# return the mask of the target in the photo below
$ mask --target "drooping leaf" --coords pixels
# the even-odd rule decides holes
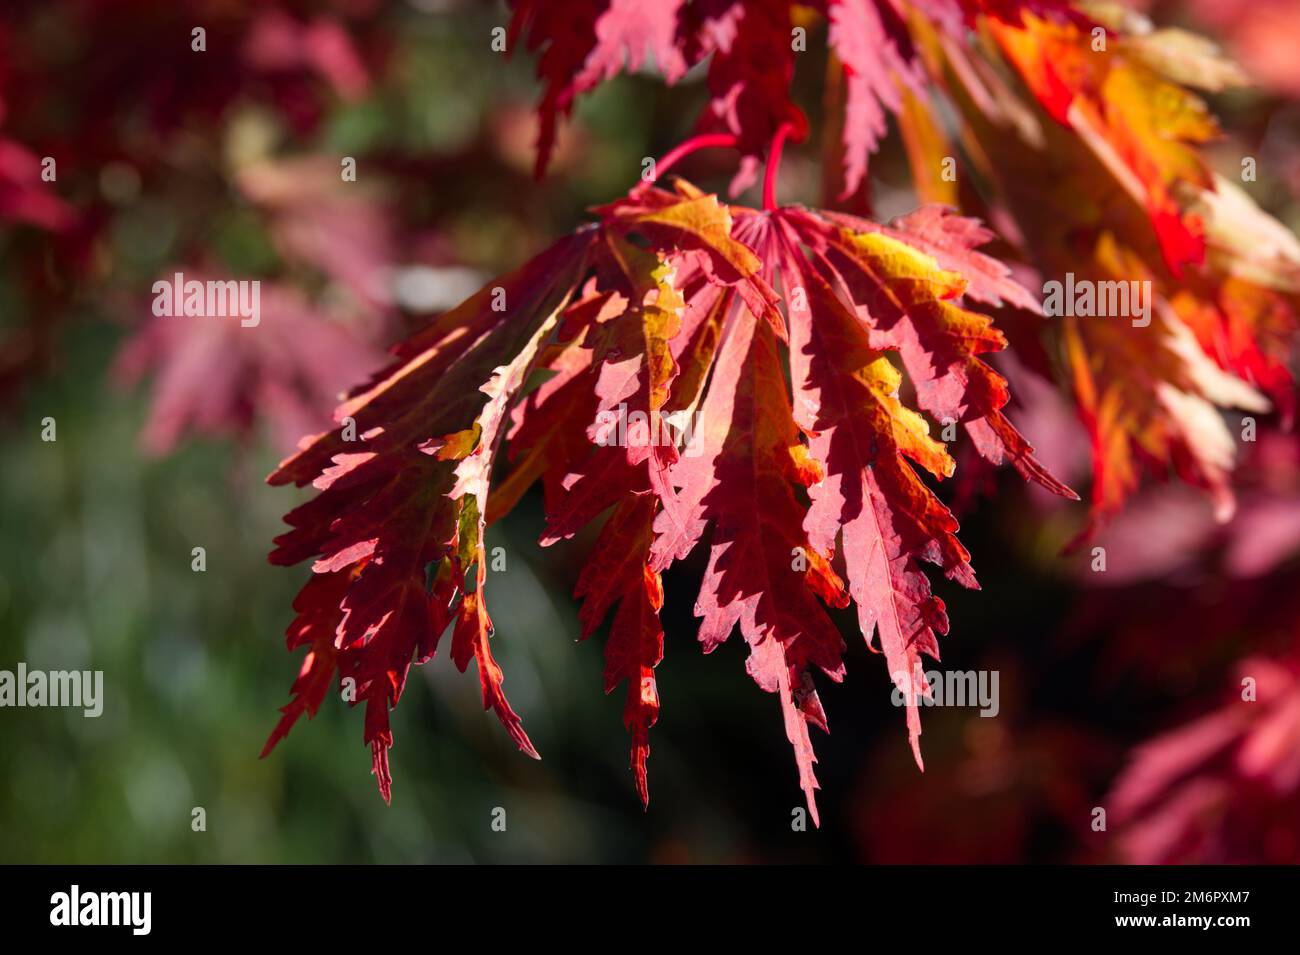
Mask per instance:
[[[521,0],[516,4],[507,39],[509,49],[522,37],[531,51],[540,53],[538,73],[546,84],[539,110],[541,123],[537,152],[537,172],[544,172],[554,147],[557,121],[570,112],[576,98],[625,69],[635,73],[650,57],[669,83],[674,82],[686,72],[687,64],[678,45],[677,14],[684,0],[645,3],[638,0],[581,0],[577,3],[558,3],[551,0]]]
[[[1203,864],[1236,864],[1264,859],[1277,865],[1297,862],[1295,811],[1300,790],[1300,669],[1294,650],[1279,658],[1256,657],[1241,662],[1238,692],[1220,708],[1137,746],[1108,796],[1124,861],[1138,865],[1191,861]]]
[[[811,455],[825,463],[825,477],[810,490],[811,506],[804,521],[814,550],[834,552],[841,537],[849,589],[855,601],[864,638],[871,644],[877,628],[889,673],[906,699],[909,734],[917,764],[921,764],[919,700],[926,694],[922,653],[939,659],[936,635],[948,631],[944,602],[934,596],[917,562],[923,559],[942,565],[946,573],[966,586],[976,587],[966,552],[954,536],[958,523],[913,470],[917,465],[937,478],[952,476],[954,464],[941,443],[934,440],[923,417],[902,404],[897,397],[901,376],[884,353],[870,346],[868,330],[835,294],[831,285],[790,246],[782,262],[789,290],[802,290],[791,307],[791,365],[797,420],[811,435]]]
[[[486,706],[495,710],[522,751],[537,754],[501,692],[502,675],[490,652],[481,533],[496,434],[532,355],[569,301],[588,254],[590,233],[557,244],[505,279],[485,288],[397,350],[403,360],[389,374],[339,407],[340,428],[310,441],[270,477],[271,484],[313,483],[320,495],[287,515],[293,530],[278,538],[272,562],[291,564],[316,555],[315,574],[349,573],[348,585],[333,611],[341,611],[335,641],[341,675],[355,679],[354,702],[367,701],[366,732],[382,794],[390,798],[387,752],[392,743],[387,711],[398,703],[412,659],[422,663],[431,657],[446,626],[455,619],[452,655],[460,669],[477,660]],[[308,586],[300,599],[322,602],[299,611],[325,618],[335,594]],[[476,566],[475,590],[468,589],[470,567]]]
[[[942,75],[972,144],[965,156],[992,186],[988,196],[1006,209],[1019,234],[1011,237],[1044,280],[1084,288],[1122,287],[1136,299],[1121,315],[1093,308],[1050,315],[1060,331],[1047,343],[1058,351],[1092,445],[1092,516],[1081,538],[1119,509],[1140,484],[1143,473],[1172,474],[1209,491],[1223,520],[1233,512],[1231,477],[1237,450],[1222,409],[1267,413],[1272,398],[1286,418],[1294,405],[1294,384],[1283,356],[1300,315],[1295,266],[1300,260],[1293,237],[1222,179],[1213,176],[1198,147],[1217,132],[1202,102],[1169,75],[1166,58],[1142,54],[1157,40],[1111,27],[1101,38],[1074,21],[1029,16],[989,26],[1023,89],[978,54],[927,34],[918,43],[932,75]],[[913,32],[927,33],[925,25],[912,20]]]
[[[793,208],[764,213],[732,207],[682,181],[673,192],[643,186],[597,212],[601,219],[480,292],[396,349],[397,362],[342,405],[337,416],[360,437],[354,444],[339,431],[318,437],[272,476],[273,483],[313,481],[321,495],[294,511],[273,559],[288,564],[314,555],[316,575],[300,597],[297,645],[311,642],[313,655],[272,744],[301,712],[313,712],[331,672],[355,677],[382,791],[388,795],[388,710],[399,698],[410,663],[429,659],[443,630],[452,626],[452,660],[462,669],[477,659],[485,699],[523,751],[536,754],[501,691],[502,674],[491,653],[485,530],[541,479],[547,519],[542,544],[573,536],[608,513],[577,586],[584,638],[611,617],[606,649],[605,690],[628,685],[624,711],[637,790],[647,803],[648,733],[660,714],[655,670],[664,654],[662,571],[703,545],[708,561],[695,601],[701,646],[711,652],[738,628],[749,649],[747,670],[761,688],[776,695],[811,813],[817,819],[811,726],[827,729],[814,675],[843,679],[842,639],[827,610],[856,601],[865,640],[878,638],[892,676],[907,697],[909,735],[918,763],[923,654],[935,656],[948,619],[919,565],[931,561],[962,585],[976,586],[956,522],[919,475],[947,478],[955,465],[922,413],[958,419],[990,461],[1010,460],[1027,476],[1068,497],[1003,415],[1007,386],[978,356],[1005,344],[986,318],[958,303],[1025,299],[1002,266],[975,250],[989,235],[972,222],[927,210],[890,227]],[[889,351],[898,354],[921,408],[906,407]],[[926,249],[971,272],[971,281],[941,267]],[[843,554],[847,585],[831,565],[837,550]]]
[[[730,189],[733,196],[754,182],[759,161],[770,141],[784,126],[795,143],[805,139],[808,122],[792,95],[796,64],[819,17],[830,21],[826,39],[846,77],[842,198],[856,192],[862,184],[867,161],[886,133],[886,111],[899,113],[904,93],[921,94],[928,80],[915,54],[904,7],[893,0],[820,0],[806,5],[785,0],[584,0],[576,5],[565,0],[517,0],[506,41],[510,49],[520,40],[538,56],[537,72],[545,87],[539,104],[538,175],[544,171],[553,150],[558,119],[570,113],[576,98],[623,71],[636,72],[652,62],[667,83],[677,83],[696,65],[705,64],[709,100],[697,123],[699,131],[732,134],[743,161]],[[916,13],[962,40],[968,27],[985,17],[1019,27],[1026,13],[1068,23],[1088,22],[1064,0],[916,0]]]
[[[829,7],[830,32],[828,42],[843,64],[847,79],[846,115],[844,125],[845,171],[841,199],[859,189],[866,170],[866,162],[886,133],[885,109],[898,113],[901,109],[904,90],[919,96],[923,90],[924,79],[919,61],[915,58],[904,22],[891,3],[872,0],[831,0]]]
[[[270,426],[272,445],[282,451],[292,449],[300,436],[313,429],[336,401],[342,388],[376,369],[382,362],[382,351],[367,344],[354,330],[324,317],[319,308],[291,285],[267,282],[261,285],[256,327],[245,327],[240,316],[152,316],[134,333],[117,357],[115,372],[119,380],[131,385],[149,373],[155,376],[150,414],[141,434],[142,445],[154,455],[171,451],[184,436],[248,435],[260,419]],[[208,273],[186,272],[191,281],[206,281]],[[311,350],[300,347],[305,339],[313,343]]]

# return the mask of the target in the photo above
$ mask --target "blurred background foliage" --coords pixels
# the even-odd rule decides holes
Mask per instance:
[[[147,315],[149,284],[184,264],[306,287],[323,315],[376,346],[390,343],[492,275],[509,269],[636,182],[643,157],[660,155],[686,135],[703,94],[695,81],[667,90],[652,76],[620,77],[580,101],[546,180],[532,179],[534,60],[490,52],[490,31],[507,17],[499,4],[419,0],[407,3],[151,4],[14,3],[5,17],[2,52],[19,79],[0,91],[10,109],[0,135],[60,145],[58,193],[95,223],[52,238],[36,224],[8,224],[0,233],[0,313],[7,405],[0,437],[0,668],[104,670],[104,715],[88,720],[77,710],[0,710],[0,860],[7,862],[366,862],[1101,861],[1120,857],[1111,836],[1090,830],[1091,817],[1134,744],[1212,702],[1243,653],[1290,639],[1295,622],[1242,619],[1227,627],[1206,607],[1233,606],[1230,585],[1139,585],[1103,593],[1079,583],[1080,559],[1059,556],[1079,517],[1050,512],[1012,477],[995,497],[969,501],[962,530],[984,587],[978,595],[941,588],[955,626],[944,646],[944,668],[1000,670],[1001,715],[981,720],[974,709],[929,709],[924,715],[925,775],[915,770],[882,663],[869,657],[853,620],[844,619],[849,678],[822,693],[833,734],[818,741],[822,829],[792,832],[792,813],[802,802],[778,707],[746,677],[736,638],[709,658],[699,653],[686,578],[699,576],[700,554],[667,576],[666,656],[657,673],[665,709],[652,737],[650,810],[642,812],[631,780],[619,696],[602,696],[600,640],[579,643],[573,587],[588,539],[541,551],[539,493],[489,533],[508,563],[494,579],[495,652],[542,761],[523,759],[481,704],[476,678],[458,675],[444,653],[416,671],[394,716],[394,803],[385,807],[368,773],[360,716],[332,698],[267,759],[257,758],[300,661],[283,649],[291,602],[307,570],[270,568],[265,555],[297,493],[266,488],[262,479],[288,449],[258,409],[223,416],[212,433],[148,449],[140,438],[160,399],[144,384],[123,383],[118,358]],[[352,155],[414,294],[366,309],[340,268],[304,253],[241,175],[260,162]],[[1257,197],[1294,226],[1298,111],[1283,92],[1262,90],[1215,103],[1229,132],[1246,137],[1272,172]],[[346,23],[358,62],[257,72],[219,44],[268,14]],[[914,206],[900,144],[892,138],[871,167],[876,211],[882,218]],[[822,201],[817,141],[791,149],[780,183],[785,200]],[[679,171],[711,188],[724,188],[735,157],[695,155]],[[302,226],[319,244],[345,244],[357,219],[347,210]],[[212,22],[205,77],[185,72],[190,22]],[[810,42],[802,99],[817,127],[822,45]],[[66,91],[22,85],[40,70],[73,78]],[[1179,628],[1136,610],[1180,602]],[[187,382],[195,402],[225,386],[200,375]],[[12,126],[25,96],[42,97],[26,129]],[[75,250],[81,271],[63,271],[50,249]],[[190,570],[194,546],[206,548],[206,573]],[[56,419],[57,442],[40,440],[43,418]],[[207,831],[191,831],[192,808],[206,809]],[[1295,578],[1294,560],[1277,570],[1281,591]],[[140,82],[94,90],[125,72]],[[491,828],[495,808],[506,809],[506,832]]]

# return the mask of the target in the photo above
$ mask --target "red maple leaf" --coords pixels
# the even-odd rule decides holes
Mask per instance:
[[[1134,748],[1130,762],[1115,783],[1107,801],[1120,829],[1119,848],[1126,860],[1140,865],[1191,861],[1203,864],[1294,864],[1298,859],[1296,813],[1300,801],[1300,665],[1294,651],[1280,659],[1254,658],[1241,662],[1238,697],[1215,711],[1173,729]]]
[[[522,38],[528,50],[538,54],[538,76],[543,82],[536,170],[540,177],[549,163],[560,117],[570,113],[577,98],[623,71],[635,72],[652,63],[668,84],[679,82],[693,66],[707,62],[706,77],[710,98],[697,123],[700,133],[725,133],[744,158],[730,189],[734,196],[753,182],[761,155],[782,128],[797,143],[808,134],[807,118],[791,97],[797,56],[806,50],[807,33],[816,13],[830,20],[828,41],[847,78],[844,125],[844,198],[861,186],[868,161],[886,132],[885,111],[900,112],[903,86],[919,94],[928,82],[912,41],[906,15],[894,0],[825,0],[801,5],[787,0],[585,0],[517,0],[506,41],[509,50]],[[1087,23],[1065,0],[918,0],[917,12],[958,39],[983,15],[1016,26],[1026,13],[1072,22]]]
[[[959,296],[988,301],[1025,297],[1000,265],[973,250],[988,234],[969,221],[925,210],[892,229],[795,208],[759,212],[730,206],[680,180],[674,193],[643,185],[598,211],[600,219],[485,289],[397,348],[397,362],[339,409],[340,429],[312,440],[272,476],[272,483],[314,483],[321,495],[292,512],[273,561],[289,564],[316,555],[316,579],[301,594],[290,644],[314,647],[269,749],[302,712],[313,713],[331,671],[355,679],[381,790],[389,795],[387,710],[398,702],[410,663],[428,660],[448,626],[458,666],[477,658],[485,699],[525,752],[536,753],[504,696],[492,654],[483,532],[538,478],[544,485],[547,522],[542,544],[569,537],[611,510],[577,586],[584,638],[613,612],[606,652],[605,690],[627,683],[625,714],[638,790],[647,801],[648,732],[660,712],[654,670],[663,656],[661,571],[707,541],[708,563],[695,601],[703,650],[713,650],[738,627],[750,650],[747,669],[760,687],[777,695],[814,820],[815,763],[809,727],[828,728],[814,682],[817,670],[837,681],[843,676],[842,641],[826,610],[856,601],[867,641],[877,627],[891,675],[908,694],[909,734],[919,763],[921,654],[935,655],[947,618],[919,564],[930,560],[961,584],[975,585],[955,521],[913,467],[946,478],[955,465],[921,413],[899,399],[900,374],[886,354],[898,353],[926,412],[960,421],[989,461],[1007,460],[1054,491],[1073,496],[1035,463],[1028,445],[1002,414],[1007,384],[977,357],[1004,344],[987,317],[963,308]],[[943,267],[923,246],[972,271],[974,284]],[[842,546],[848,586],[831,564]],[[540,371],[551,377],[526,395],[525,383]]]

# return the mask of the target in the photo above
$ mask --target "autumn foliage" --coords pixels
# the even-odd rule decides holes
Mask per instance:
[[[1072,626],[1112,634],[1101,657],[1158,685],[1196,664],[1225,702],[1191,709],[1183,726],[1153,726],[1110,787],[1121,855],[1139,861],[1224,860],[1299,859],[1300,706],[1292,558],[1300,548],[1300,447],[1293,437],[1300,242],[1254,200],[1253,160],[1226,138],[1212,106],[1248,86],[1247,71],[1203,37],[1151,21],[1174,5],[1205,21],[1278,90],[1300,89],[1290,55],[1260,24],[1291,16],[1284,4],[1213,2],[1119,4],[1062,0],[529,0],[490,5],[499,23],[470,52],[484,70],[506,55],[536,80],[513,118],[530,123],[527,148],[494,127],[444,166],[378,148],[362,182],[341,179],[329,139],[331,110],[365,102],[393,64],[382,1],[200,6],[227,69],[172,42],[188,28],[190,3],[125,20],[99,0],[75,0],[63,15],[122,54],[74,69],[41,44],[39,3],[0,15],[0,221],[42,242],[6,246],[35,319],[0,329],[0,387],[18,386],[56,355],[69,313],[108,284],[103,251],[126,193],[172,198],[209,174],[200,209],[171,246],[191,276],[224,276],[214,207],[262,235],[263,326],[188,325],[154,315],[130,323],[111,370],[120,385],[149,384],[141,447],[160,456],[195,438],[271,433],[283,459],[268,481],[303,488],[270,561],[309,567],[286,636],[301,668],[262,755],[339,693],[364,709],[363,735],[383,799],[392,799],[390,719],[412,671],[439,650],[478,677],[484,702],[523,754],[538,757],[493,649],[526,635],[494,630],[492,614],[511,594],[492,568],[486,532],[530,495],[544,505],[539,546],[592,541],[575,573],[579,638],[604,637],[604,692],[621,694],[634,784],[646,805],[652,730],[660,716],[659,666],[690,641],[663,624],[676,600],[693,609],[701,651],[743,640],[748,676],[775,699],[812,818],[817,819],[814,738],[829,727],[820,696],[845,678],[846,629],[880,658],[850,692],[903,695],[897,754],[921,767],[925,672],[963,622],[958,594],[1001,557],[960,522],[985,495],[1013,502],[1016,542],[1087,596]],[[571,176],[580,106],[619,75],[671,88],[680,142],[637,165],[563,236],[497,236],[518,267],[419,308],[384,284],[398,262],[456,262],[454,231],[431,236],[422,219],[477,173],[486,139],[519,168],[491,188],[519,207],[540,203],[549,182]],[[1077,813],[1080,797],[1034,775],[1066,748],[1091,761],[1103,747],[1056,726],[1023,727],[1005,773],[1041,802]],[[1046,296],[1049,283],[1141,293],[1142,314],[1106,315]],[[66,116],[82,172],[47,181],[41,154],[63,154]],[[1238,671],[1259,682],[1261,705],[1244,713],[1227,694]],[[884,796],[869,810],[909,833],[914,806]],[[1099,542],[1111,561],[1104,574],[1070,576]],[[959,771],[932,758],[926,782],[945,792]],[[1198,587],[1227,597],[1214,615],[1186,600]],[[1234,658],[1182,643],[1208,628]],[[145,316],[141,282],[113,301]]]
[[[290,514],[273,561],[316,559],[289,640],[310,652],[270,746],[319,705],[336,676],[354,676],[381,791],[388,798],[389,709],[399,701],[410,664],[432,656],[445,629],[458,667],[476,661],[484,697],[523,752],[536,756],[492,658],[484,532],[536,480],[544,486],[548,545],[604,519],[578,587],[584,638],[612,614],[606,649],[605,690],[624,685],[636,783],[645,802],[648,735],[660,711],[654,673],[664,653],[662,571],[702,546],[708,558],[695,603],[701,649],[711,652],[739,627],[753,680],[777,698],[814,818],[813,727],[827,730],[816,681],[843,678],[842,641],[825,608],[855,605],[861,631],[907,699],[907,730],[918,765],[924,657],[936,658],[950,622],[924,565],[971,589],[978,585],[955,519],[928,483],[954,476],[955,460],[935,426],[956,424],[985,463],[1010,463],[1026,478],[1065,498],[1076,496],[1043,468],[1006,414],[1008,383],[980,357],[1006,348],[990,309],[1042,315],[1041,303],[980,248],[993,237],[980,223],[931,204],[887,227],[844,212],[777,206],[773,187],[783,143],[805,138],[808,123],[790,97],[799,30],[809,11],[786,3],[592,3],[585,7],[525,0],[516,6],[510,35],[525,38],[543,83],[538,173],[574,100],[614,74],[652,61],[669,84],[704,62],[711,97],[694,138],[662,161],[656,176],[695,148],[733,147],[742,157],[732,191],[749,186],[766,154],[764,209],[730,205],[679,178],[670,188],[648,183],[595,212],[595,221],[483,290],[398,347],[396,364],[350,398],[335,415],[361,436],[352,444],[339,429],[309,441],[270,480],[314,485],[320,494]],[[948,150],[927,103],[945,97],[962,115],[969,160],[994,188],[983,204],[1016,215],[1024,255],[1051,274],[1067,268],[1094,279],[1142,277],[1158,289],[1154,320],[1144,330],[1066,317],[1058,347],[1094,449],[1093,514],[1112,514],[1137,485],[1140,462],[1206,487],[1230,513],[1231,443],[1217,407],[1267,410],[1269,393],[1289,407],[1291,384],[1281,364],[1294,327],[1295,262],[1263,260],[1233,229],[1231,215],[1264,218],[1210,175],[1195,149],[1215,135],[1213,119],[1179,79],[1219,85],[1240,80],[1227,66],[1188,71],[1173,40],[1103,27],[1065,3],[842,2],[819,5],[843,79],[842,201],[860,191],[867,162],[893,113],[908,141],[922,195],[959,201],[933,174]],[[618,445],[602,439],[601,420],[639,421]],[[1017,170],[1039,161],[1053,168],[1027,182]]]
[[[353,451],[340,429],[315,439],[271,477],[272,483],[313,483],[321,495],[294,511],[272,560],[290,564],[314,555],[316,577],[303,592],[292,640],[312,653],[272,745],[303,711],[313,712],[336,671],[356,678],[381,789],[387,797],[388,710],[399,699],[410,661],[428,660],[449,623],[456,665],[477,662],[484,698],[525,753],[537,755],[503,693],[501,672],[491,656],[483,531],[537,478],[545,485],[548,521],[542,544],[569,537],[613,508],[578,586],[586,637],[614,610],[606,651],[606,690],[627,681],[625,721],[633,737],[633,762],[644,801],[648,732],[659,712],[653,669],[663,656],[661,572],[707,537],[709,560],[696,602],[701,647],[712,651],[738,627],[750,647],[749,674],[778,697],[811,808],[815,783],[809,725],[827,729],[811,673],[842,678],[841,637],[823,607],[856,603],[865,639],[878,639],[886,664],[913,697],[924,694],[922,654],[938,655],[935,633],[947,632],[947,617],[920,566],[926,560],[966,587],[977,586],[955,519],[919,476],[951,477],[955,464],[922,415],[961,423],[981,453],[1068,497],[1074,495],[1044,472],[1004,413],[1007,383],[978,357],[1005,345],[989,319],[960,303],[1026,296],[997,265],[970,246],[988,236],[969,221],[929,208],[891,229],[796,208],[760,212],[726,205],[679,179],[675,193],[646,187],[603,209],[598,227],[581,230],[475,296],[401,347],[401,363],[338,410],[363,436]],[[603,439],[598,420],[610,412],[631,423],[622,447]],[[902,403],[895,351],[912,378],[919,410]],[[683,451],[674,418],[696,416],[692,444]],[[908,708],[909,735],[919,764],[919,714],[914,700]],[[524,387],[544,371],[545,383],[529,394]],[[975,273],[975,285],[940,262]],[[842,549],[844,578],[831,564]]]

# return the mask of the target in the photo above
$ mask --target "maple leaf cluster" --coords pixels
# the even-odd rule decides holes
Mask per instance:
[[[1060,324],[1060,357],[1093,448],[1093,516],[1098,521],[1115,514],[1138,487],[1142,470],[1171,473],[1210,492],[1223,521],[1231,516],[1235,503],[1231,482],[1236,446],[1221,410],[1262,416],[1276,409],[1279,422],[1288,426],[1294,414],[1294,383],[1289,363],[1300,301],[1300,248],[1292,235],[1255,206],[1242,189],[1213,171],[1199,148],[1220,136],[1204,102],[1183,83],[1218,91],[1245,82],[1236,67],[1177,31],[1153,31],[1148,24],[1119,21],[1120,31],[1102,51],[1081,27],[1027,18],[1023,27],[994,24],[990,34],[1028,93],[1009,87],[976,58],[950,44],[934,48],[934,68],[970,126],[972,166],[988,177],[1022,233],[1020,243],[1045,275],[1145,283],[1152,291],[1151,324],[1140,332],[1119,323],[1064,316]],[[1088,196],[1065,217],[1058,215],[1067,196]],[[1038,184],[1051,182],[1050,199]]]
[[[743,156],[732,193],[752,183],[762,151],[776,138],[803,139],[808,124],[790,89],[799,47],[790,38],[823,16],[833,67],[827,98],[841,107],[841,200],[862,199],[869,156],[879,148],[893,114],[906,149],[918,195],[996,220],[1016,253],[1047,279],[1072,273],[1085,282],[1134,281],[1152,283],[1154,321],[1143,335],[1126,334],[1116,323],[1063,318],[1054,344],[1093,447],[1092,512],[1095,524],[1116,513],[1139,485],[1142,472],[1170,473],[1210,491],[1223,518],[1231,516],[1234,447],[1220,411],[1294,415],[1294,386],[1288,364],[1300,306],[1300,244],[1231,183],[1213,172],[1200,149],[1220,137],[1217,123],[1191,86],[1214,91],[1245,85],[1244,73],[1206,41],[1178,29],[1155,29],[1144,18],[1111,5],[1032,0],[827,0],[821,3],[595,2],[585,11],[590,29],[569,30],[563,4],[530,0],[517,4],[511,28],[539,52],[538,73],[544,84],[537,164],[544,168],[558,121],[580,96],[622,69],[637,70],[650,58],[673,83],[698,64],[706,73],[710,98],[697,123],[700,133],[724,133]],[[959,116],[956,129],[941,120],[948,112]]]
[[[1198,150],[1219,134],[1205,106],[1185,85],[1224,88],[1244,81],[1229,61],[1177,31],[1156,31],[1138,18],[1052,0],[828,0],[820,4],[596,0],[582,5],[520,0],[508,34],[536,54],[542,90],[537,166],[546,169],[560,120],[581,96],[620,72],[654,66],[670,84],[703,70],[708,97],[693,138],[660,162],[658,174],[696,147],[732,147],[742,156],[731,194],[751,185],[766,154],[763,209],[729,205],[681,180],[671,192],[648,184],[595,211],[599,219],[482,291],[397,348],[397,362],[338,409],[339,429],[308,442],[270,480],[316,487],[320,495],[292,512],[273,561],[316,560],[288,641],[310,652],[268,749],[342,677],[355,678],[381,791],[389,797],[389,711],[399,700],[411,662],[425,662],[448,629],[457,666],[476,660],[485,699],[523,751],[537,755],[505,696],[490,646],[484,531],[540,480],[550,545],[604,519],[577,589],[584,638],[610,617],[605,690],[625,684],[633,770],[644,802],[649,731],[660,713],[654,670],[664,653],[662,572],[700,547],[707,559],[695,605],[702,648],[712,651],[740,627],[753,680],[777,697],[814,819],[812,726],[827,729],[813,676],[843,678],[842,643],[826,609],[855,605],[860,629],[906,697],[909,739],[918,765],[923,655],[935,657],[949,621],[922,565],[968,588],[978,586],[953,516],[927,483],[954,475],[955,458],[932,427],[961,425],[976,461],[1012,464],[1024,477],[1067,499],[1076,496],[1042,466],[1006,414],[1008,383],[980,357],[1008,345],[988,312],[1042,322],[1043,308],[1002,262],[976,251],[994,236],[975,220],[929,204],[888,227],[843,211],[776,207],[773,182],[782,147],[809,134],[791,89],[801,33],[823,18],[842,105],[839,203],[866,206],[866,168],[894,117],[907,150],[919,196],[997,220],[1028,275],[1148,282],[1154,289],[1149,328],[1062,316],[1030,364],[1064,372],[1092,446],[1092,527],[1119,510],[1146,467],[1209,489],[1224,521],[1231,515],[1234,448],[1221,408],[1292,416],[1294,388],[1287,363],[1300,303],[1300,247],[1210,167]],[[968,176],[936,176],[956,155]]]
[[[645,801],[648,734],[660,711],[654,672],[663,655],[662,572],[703,544],[708,560],[695,602],[701,648],[711,652],[738,627],[749,648],[747,671],[761,688],[777,695],[811,811],[816,816],[811,726],[827,729],[813,674],[843,678],[842,639],[826,608],[855,604],[864,638],[882,651],[890,674],[908,697],[907,726],[918,764],[924,654],[936,657],[949,620],[921,565],[931,563],[964,587],[978,586],[952,515],[923,479],[951,477],[956,465],[926,419],[959,422],[980,453],[1067,497],[1073,493],[1046,473],[1004,413],[1007,383],[979,357],[1006,345],[988,317],[967,306],[1028,298],[1002,267],[975,250],[989,236],[971,221],[928,207],[890,227],[792,206],[767,212],[727,205],[680,179],[674,191],[644,186],[598,211],[599,219],[481,291],[400,347],[397,364],[338,409],[358,439],[350,443],[342,427],[310,441],[271,476],[272,483],[314,484],[320,495],[292,512],[272,560],[291,564],[313,556],[315,575],[300,595],[289,643],[310,652],[269,749],[303,713],[313,714],[336,675],[354,677],[381,791],[388,798],[389,710],[401,697],[410,664],[427,661],[450,626],[452,659],[463,670],[475,660],[484,697],[524,753],[537,754],[505,696],[492,651],[484,532],[535,480],[543,483],[548,523],[540,542],[551,545],[609,513],[577,586],[584,638],[613,613],[606,648],[605,690],[626,683],[625,723],[632,736],[632,764]],[[917,408],[901,399],[905,369]]]

